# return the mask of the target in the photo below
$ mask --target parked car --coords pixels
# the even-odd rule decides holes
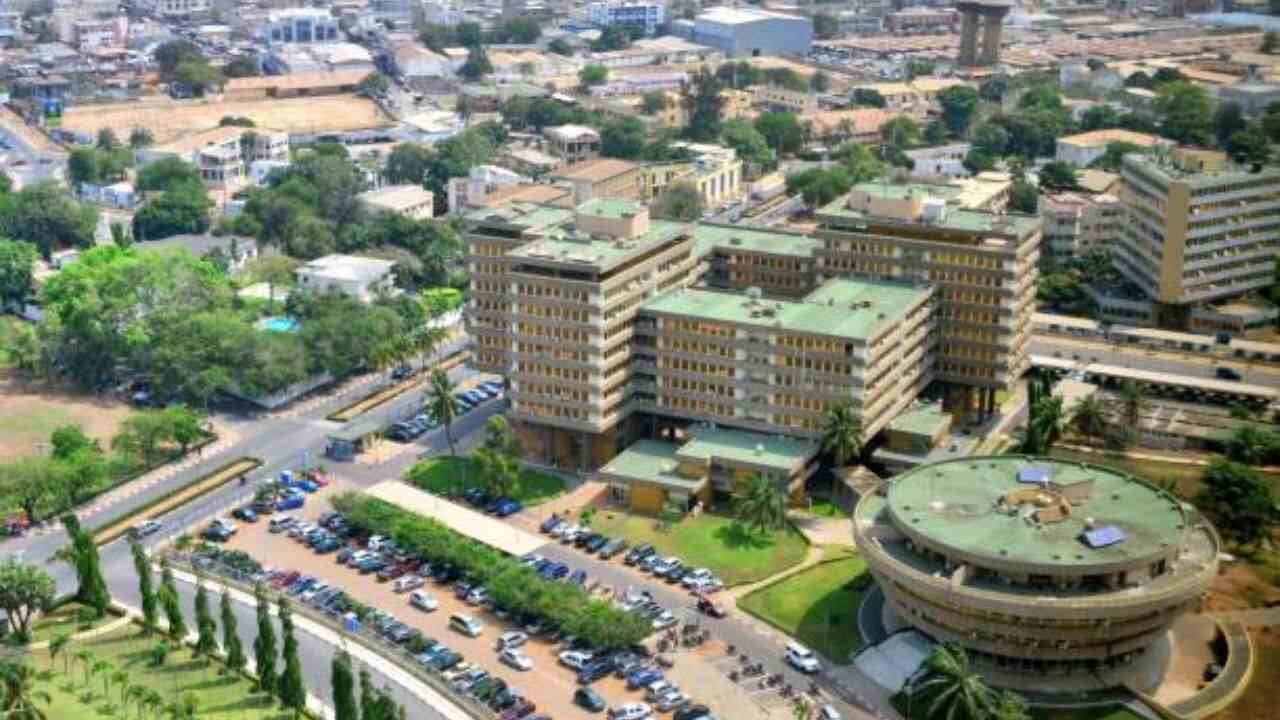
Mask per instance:
[[[612,667],[611,663],[607,660],[593,660],[582,668],[578,673],[577,678],[577,682],[582,685],[588,685],[610,674]]]
[[[233,510],[232,515],[234,518],[248,523],[255,523],[258,518],[258,513],[251,508],[253,507],[245,506]]]
[[[564,522],[561,518],[555,515],[552,515],[546,519],[541,523],[539,528],[542,533],[550,533],[557,526]]]
[[[843,720],[843,716],[831,705],[827,704],[820,707],[817,712],[817,720]]]
[[[645,543],[630,549],[624,556],[624,563],[628,565],[637,565],[645,559],[655,554],[655,550],[652,545]]]
[[[593,657],[591,653],[580,651],[568,650],[560,653],[558,657],[560,663],[574,670],[582,670],[591,662]]]
[[[392,586],[393,592],[400,593],[416,589],[422,587],[424,583],[423,579],[416,575],[405,575],[396,579]]]
[[[704,596],[699,596],[696,602],[696,607],[699,612],[714,618],[723,618],[727,614],[723,606],[717,603]]]
[[[606,708],[606,704],[603,698],[595,691],[588,687],[580,687],[575,690],[572,699],[574,704],[592,713],[601,712]]]
[[[599,555],[602,559],[611,559],[618,554],[626,551],[629,546],[628,542],[620,538],[611,540],[600,550]]]
[[[652,710],[647,704],[639,702],[630,702],[623,705],[608,709],[608,717],[612,720],[646,720],[652,716]]]
[[[159,520],[153,519],[148,519],[130,528],[129,533],[130,537],[136,539],[142,538],[158,532],[161,528],[162,524]]]
[[[821,665],[815,653],[802,645],[794,642],[788,644],[784,658],[786,662],[802,672],[808,674],[813,674],[821,671]]]
[[[533,663],[529,656],[515,648],[505,648],[499,652],[498,656],[500,661],[516,669],[523,671],[527,671],[532,669]]]
[[[301,493],[291,493],[276,502],[275,511],[284,511],[293,510],[301,508],[305,505],[305,495]]]
[[[523,632],[517,631],[511,631],[501,634],[497,641],[497,649],[504,649],[517,648],[526,644],[528,640],[528,635]]]
[[[689,705],[676,711],[673,716],[672,720],[702,720],[709,717],[711,713],[710,709],[705,705]]]
[[[633,690],[645,687],[664,678],[662,673],[652,667],[646,665],[628,675],[626,679],[628,688]]]
[[[499,502],[494,511],[495,515],[502,518],[508,517],[521,511],[524,507],[520,502],[513,499],[506,499]]]
[[[424,591],[412,591],[409,596],[409,605],[423,611],[430,612],[435,611],[438,607],[438,602],[432,595]]]

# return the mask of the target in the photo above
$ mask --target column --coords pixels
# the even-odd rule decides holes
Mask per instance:
[[[976,52],[978,27],[978,17],[976,12],[969,9],[961,10],[961,32],[958,64],[962,66],[970,66],[976,64]]]
[[[1003,14],[988,14],[983,17],[983,24],[984,28],[982,42],[981,65],[994,65],[998,63],[1000,55]]]

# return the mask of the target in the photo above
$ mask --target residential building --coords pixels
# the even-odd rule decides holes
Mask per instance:
[[[420,44],[416,38],[409,35],[400,35],[390,42],[390,55],[396,73],[406,79],[447,78],[453,76],[455,71],[451,59]]]
[[[1080,167],[1086,167],[1104,154],[1109,144],[1118,142],[1129,143],[1149,150],[1172,147],[1174,143],[1169,140],[1155,135],[1116,128],[1092,131],[1058,138],[1056,142],[1056,159]]]
[[[685,149],[693,156],[691,161],[647,164],[643,168],[644,195],[647,200],[655,198],[674,182],[688,182],[697,189],[706,208],[710,210],[718,210],[733,201],[740,199],[745,193],[743,182],[743,162],[737,158],[736,150],[716,145],[680,142],[672,146]]]
[[[246,128],[229,126],[216,128],[177,139],[171,142],[140,149],[135,152],[135,161],[139,168],[165,157],[176,157],[190,163],[196,167],[207,186],[214,189],[231,190],[244,186],[249,180],[248,166],[255,161],[287,161],[289,156],[288,134],[260,128]]]
[[[814,112],[820,109],[817,94],[807,90],[799,91],[774,85],[757,85],[752,87],[752,101],[754,105],[770,110],[798,113]]]
[[[363,69],[337,71],[303,72],[284,75],[270,75],[241,78],[233,78],[226,80],[223,91],[226,101],[237,101],[276,98],[305,97],[323,95],[346,94],[354,92],[368,72]]]
[[[833,147],[842,140],[853,140],[860,143],[877,144],[881,142],[881,127],[899,114],[877,108],[856,108],[843,110],[816,110],[802,114],[800,122],[809,124],[812,137]]]
[[[358,197],[361,204],[371,213],[387,212],[419,220],[431,219],[434,215],[434,197],[432,192],[417,184],[403,184],[401,185],[391,185],[361,193]]]
[[[1246,115],[1255,116],[1263,114],[1269,106],[1280,101],[1280,84],[1253,81],[1220,86],[1217,92],[1219,101],[1223,103],[1232,102],[1238,104]]]
[[[1109,194],[1091,195],[1079,192],[1044,193],[1039,200],[1039,212],[1044,224],[1042,246],[1046,254],[1062,259],[1082,256],[1094,249],[1111,249],[1116,241],[1125,212],[1117,196]]]
[[[667,92],[680,90],[688,81],[688,73],[680,72],[665,72],[625,76],[611,82],[591,87],[590,94],[594,97],[608,97],[632,95],[641,95],[653,92]]]
[[[450,179],[447,186],[448,212],[453,214],[470,207],[473,200],[481,199],[500,188],[529,182],[529,178],[511,170],[494,165],[481,165],[470,168],[468,176]]]
[[[169,19],[188,18],[199,15],[209,14],[210,8],[210,0],[155,0],[154,7],[155,13],[163,18]]]
[[[811,18],[773,12],[752,8],[734,8],[718,6],[706,9],[697,16],[689,29],[693,42],[719,48],[729,57],[752,57],[764,55],[806,55],[812,47],[813,25]]]
[[[583,203],[594,198],[608,198],[637,201],[643,200],[644,178],[641,166],[628,161],[611,158],[596,158],[565,166],[551,173],[547,177],[552,183],[564,183],[573,188],[575,203]]]
[[[502,151],[496,158],[494,162],[521,174],[533,178],[541,177],[553,171],[562,166],[564,162],[561,158],[531,147],[517,147]]]
[[[906,7],[904,9],[886,14],[884,22],[885,28],[889,33],[900,35],[915,34],[938,34],[958,31],[959,25],[959,14],[954,8],[944,7]]]
[[[430,0],[422,4],[422,14],[424,22],[431,24],[440,25],[451,28],[455,27],[466,19],[460,0]]]
[[[1040,252],[1041,224],[1039,217],[964,209],[953,198],[961,191],[944,187],[877,183],[859,184],[846,196],[816,211],[822,248],[817,251],[817,279],[851,276],[936,282],[940,334],[934,376],[948,386],[950,406],[985,413],[994,412],[996,391],[1009,389],[1029,366],[1028,350]]]
[[[137,241],[131,246],[137,250],[146,250],[182,248],[188,251],[195,257],[204,259],[215,258],[227,268],[228,272],[234,274],[243,270],[247,264],[258,256],[258,247],[255,238],[243,236],[202,234],[181,234],[159,240]]]
[[[953,143],[945,145],[903,151],[915,164],[911,171],[912,176],[918,178],[956,178],[967,177],[970,173],[963,163],[971,147],[970,143]]]
[[[312,260],[296,270],[295,275],[300,289],[318,293],[339,292],[366,303],[371,302],[381,296],[392,294],[395,290],[393,270],[395,263],[391,261],[350,255],[334,254]]]
[[[860,653],[854,664],[880,678],[895,676],[889,687],[898,687],[935,642],[955,643],[964,648],[976,671],[993,687],[1066,698],[1106,689],[1151,691],[1164,673],[1169,653],[1159,647],[1181,615],[1196,610],[1217,575],[1221,543],[1215,529],[1193,506],[1141,479],[1094,465],[1032,456],[1002,455],[952,459],[921,466],[862,496],[853,514],[854,541],[886,598],[887,626],[912,628]],[[892,651],[905,641],[919,649],[905,654]]]
[[[1221,153],[1176,149],[1170,158],[1127,155],[1122,165],[1120,198],[1127,212],[1112,256],[1117,270],[1156,303],[1161,324],[1186,328],[1191,307],[1240,296],[1269,287],[1274,281],[1275,261],[1280,255],[1280,167],[1243,168],[1229,163]]]
[[[543,133],[550,152],[568,163],[575,163],[598,157],[600,153],[601,141],[600,135],[593,128],[577,125],[564,125],[546,128]]]
[[[335,42],[340,41],[342,37],[337,18],[327,10],[315,8],[291,8],[271,12],[261,32],[261,36],[268,46],[285,44]]]
[[[591,23],[601,28],[615,26],[638,29],[646,36],[654,36],[660,27],[664,26],[667,20],[667,9],[665,4],[660,2],[645,2],[641,0],[609,0],[602,2],[593,2],[588,5],[588,16]]]

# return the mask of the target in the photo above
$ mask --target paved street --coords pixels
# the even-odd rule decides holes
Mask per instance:
[[[1280,367],[1187,354],[1183,355],[1165,352],[1158,352],[1136,347],[1124,347],[1101,342],[1037,334],[1031,337],[1030,353],[1070,359],[1078,359],[1126,367],[1133,367],[1155,372],[1180,374],[1204,378],[1213,378],[1216,367],[1229,367],[1240,371],[1244,383],[1280,388]]]

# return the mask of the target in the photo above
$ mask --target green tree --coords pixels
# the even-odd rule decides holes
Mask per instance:
[[[829,453],[837,467],[847,466],[861,455],[863,429],[861,419],[852,403],[831,406],[825,411],[820,443],[823,451]]]
[[[667,109],[671,106],[671,102],[666,93],[659,91],[655,91],[644,94],[641,99],[641,112],[646,115],[651,116]]]
[[[1090,167],[1111,172],[1119,172],[1124,156],[1130,154],[1143,154],[1147,153],[1147,148],[1127,141],[1116,141],[1107,143],[1103,154],[1090,163]]]
[[[221,72],[204,60],[188,60],[180,63],[174,71],[172,81],[188,90],[194,97],[202,97],[206,92],[220,88],[224,82],[224,78]]]
[[[478,43],[469,47],[468,57],[464,64],[459,68],[458,74],[465,79],[474,82],[493,72],[493,66],[482,44]]]
[[[132,226],[132,235],[139,240],[157,240],[181,234],[201,234],[208,230],[211,224],[210,211],[214,206],[203,183],[195,182],[185,182],[174,186],[146,204],[135,213]]]
[[[37,257],[37,250],[35,245],[29,242],[15,241],[0,238],[0,306],[10,303],[21,303],[28,298],[32,290],[34,267]]]
[[[208,593],[202,578],[198,578],[194,605],[197,634],[197,638],[194,648],[194,656],[205,658],[207,662],[217,650],[216,623],[210,609]]]
[[[56,662],[56,658],[61,654],[64,658],[64,674],[69,673],[67,652],[71,638],[70,634],[65,632],[58,632],[50,640],[48,649],[51,665]]]
[[[809,77],[809,86],[815,93],[825,93],[830,90],[831,82],[830,76],[825,71],[817,70]]]
[[[67,248],[92,246],[97,221],[97,211],[91,206],[77,202],[66,190],[51,182],[39,182],[25,187],[18,192],[5,195],[0,205],[0,237],[32,243],[46,260],[54,251]]]
[[[980,85],[978,91],[980,99],[984,100],[988,102],[997,103],[1001,102],[1008,90],[1010,85],[1010,80],[1008,76],[1003,74],[993,76]]]
[[[1061,396],[1054,396],[1048,379],[1037,379],[1029,383],[1029,415],[1018,452],[1029,455],[1046,455],[1060,436],[1063,422],[1063,401]]]
[[[969,86],[957,85],[945,89],[938,94],[938,100],[942,109],[942,120],[952,134],[959,137],[964,137],[967,133],[976,111],[979,99],[978,92]]]
[[[555,38],[547,46],[547,51],[566,57],[571,57],[575,54],[572,46],[562,38]]]
[[[104,616],[111,600],[101,570],[98,548],[91,534],[81,527],[75,514],[68,513],[62,517],[62,523],[67,534],[69,545],[67,554],[76,573],[78,582],[76,598],[80,603],[94,610],[98,617]]]
[[[1234,429],[1226,444],[1226,455],[1230,459],[1250,465],[1272,464],[1280,463],[1280,432],[1274,432],[1263,429],[1251,423],[1244,423]]]
[[[579,71],[578,75],[580,86],[585,89],[604,84],[608,81],[609,71],[607,67],[600,65],[591,64],[585,66]]]
[[[269,695],[275,695],[278,691],[276,673],[275,673],[277,649],[275,629],[271,619],[268,599],[265,588],[260,582],[254,586],[257,612],[257,635],[254,642],[254,654],[259,690]]]
[[[1095,394],[1089,394],[1078,401],[1071,410],[1069,421],[1071,427],[1078,432],[1091,443],[1095,442],[1105,436],[1109,422],[1109,412],[1106,404]]]
[[[140,191],[166,191],[176,186],[193,183],[201,183],[201,178],[198,169],[190,163],[176,157],[168,156],[147,164],[138,170],[135,182],[136,189]]]
[[[224,75],[229,78],[239,78],[254,77],[260,74],[257,63],[253,58],[241,56],[231,59],[223,68]]]
[[[306,690],[302,677],[297,643],[294,633],[291,608],[287,598],[282,596],[278,600],[278,614],[281,625],[284,667],[278,681],[277,691],[282,705],[286,708],[292,710],[296,719],[306,707]]]
[[[823,39],[830,39],[838,36],[840,31],[838,20],[833,15],[823,12],[817,12],[812,17],[814,38]]]
[[[873,88],[855,88],[851,95],[851,100],[855,106],[861,107],[882,108],[887,107],[887,101],[879,91]]]
[[[924,664],[924,676],[910,691],[913,696],[920,695],[927,704],[926,717],[953,720],[989,720],[995,699],[994,693],[972,667],[964,649],[954,642],[936,646]]]
[[[1263,34],[1263,37],[1259,47],[1259,51],[1266,54],[1275,54],[1280,48],[1280,35],[1273,31],[1268,31]]]
[[[1259,127],[1251,126],[1245,129],[1235,132],[1227,139],[1224,148],[1230,157],[1237,162],[1262,165],[1269,161],[1270,151],[1268,139]]]
[[[1118,388],[1116,403],[1119,415],[1123,420],[1127,428],[1133,429],[1137,428],[1142,418],[1150,407],[1146,387],[1140,383],[1132,380],[1123,380]]]
[[[1237,102],[1228,102],[1219,103],[1213,115],[1213,131],[1218,144],[1225,147],[1232,135],[1245,129],[1249,126],[1241,107]]]
[[[786,181],[787,194],[791,195],[800,194],[808,208],[814,209],[827,205],[850,190],[854,183],[849,171],[843,166],[838,165],[825,169],[815,167],[787,176]]]
[[[220,612],[222,631],[222,648],[225,658],[226,666],[233,672],[242,672],[247,664],[247,659],[237,629],[237,620],[233,609],[229,591],[224,587],[220,597]]]
[[[757,117],[754,124],[755,129],[764,137],[768,146],[780,155],[796,153],[803,148],[805,137],[805,131],[798,118],[794,113],[786,112],[764,112]]]
[[[135,541],[131,543],[131,553],[139,584],[139,592],[142,614],[142,622],[144,633],[149,635],[158,628],[158,600],[154,586],[150,562],[145,550],[141,544]]]
[[[361,80],[357,87],[356,91],[369,97],[382,97],[389,91],[391,84],[389,79],[381,73],[375,71],[368,74]]]
[[[53,579],[41,569],[21,563],[11,557],[0,561],[0,609],[5,613],[9,628],[16,636],[20,642],[25,643],[30,640],[30,622],[35,613],[47,610],[53,600],[55,589]]]
[[[646,145],[646,130],[644,124],[636,117],[624,117],[609,122],[600,130],[601,144],[601,155],[608,157],[627,159],[635,159],[641,157]]]
[[[1160,130],[1163,135],[1181,143],[1207,145],[1212,135],[1213,103],[1207,92],[1203,88],[1188,81],[1172,81],[1160,85],[1156,88],[1155,111],[1160,120]]]
[[[719,135],[723,112],[724,100],[722,93],[723,85],[719,79],[705,68],[701,68],[684,87],[681,101],[687,115],[685,134],[689,139],[699,142],[713,141]]]
[[[451,455],[456,455],[452,431],[452,426],[459,413],[459,405],[453,394],[454,386],[446,371],[436,367],[432,372],[424,400],[428,413],[435,422],[444,427]]]
[[[395,184],[409,183],[414,184],[423,184],[433,161],[433,154],[427,146],[415,143],[399,143],[388,155],[384,174],[388,182]]]
[[[651,207],[655,217],[671,220],[690,222],[699,219],[705,210],[705,205],[702,195],[692,183],[687,181],[676,181],[667,186],[656,198]]]
[[[592,42],[590,47],[593,52],[609,52],[627,49],[631,44],[631,38],[629,32],[624,28],[618,25],[610,25],[603,29],[598,39]]]
[[[161,583],[157,595],[165,615],[168,626],[168,636],[179,642],[184,641],[188,631],[182,611],[180,600],[174,576],[166,555],[161,557]]]
[[[204,57],[199,48],[191,42],[184,40],[173,40],[162,43],[153,50],[153,56],[159,67],[162,79],[167,80],[171,79],[177,68],[182,62],[197,61],[203,61]]]
[[[1010,195],[1007,208],[1009,211],[1027,214],[1036,214],[1038,210],[1038,203],[1039,191],[1036,186],[1023,180],[1016,180],[1010,188]]]
[[[768,531],[780,528],[785,524],[786,500],[785,491],[773,480],[763,474],[756,474],[748,478],[735,505],[735,515],[749,530],[760,531]]]
[[[333,654],[331,665],[331,679],[334,714],[334,720],[359,720],[359,706],[355,693],[355,683],[350,656],[344,648]]]
[[[1234,542],[1254,549],[1270,536],[1277,519],[1274,499],[1270,483],[1249,466],[1233,461],[1219,458],[1212,461],[1202,477],[1202,488],[1196,499],[1197,504],[1214,519],[1219,532]]]
[[[1069,190],[1078,188],[1078,184],[1074,167],[1067,163],[1059,161],[1050,161],[1042,166],[1038,174],[1041,187],[1052,190]]]
[[[38,704],[51,705],[53,700],[48,693],[38,688],[36,672],[25,662],[14,660],[0,660],[0,715],[11,720],[47,720],[47,714]]]
[[[909,149],[917,147],[922,144],[922,131],[920,125],[913,119],[904,115],[900,115],[891,119],[883,124],[880,129],[880,135],[883,142],[891,146],[901,149]]]

